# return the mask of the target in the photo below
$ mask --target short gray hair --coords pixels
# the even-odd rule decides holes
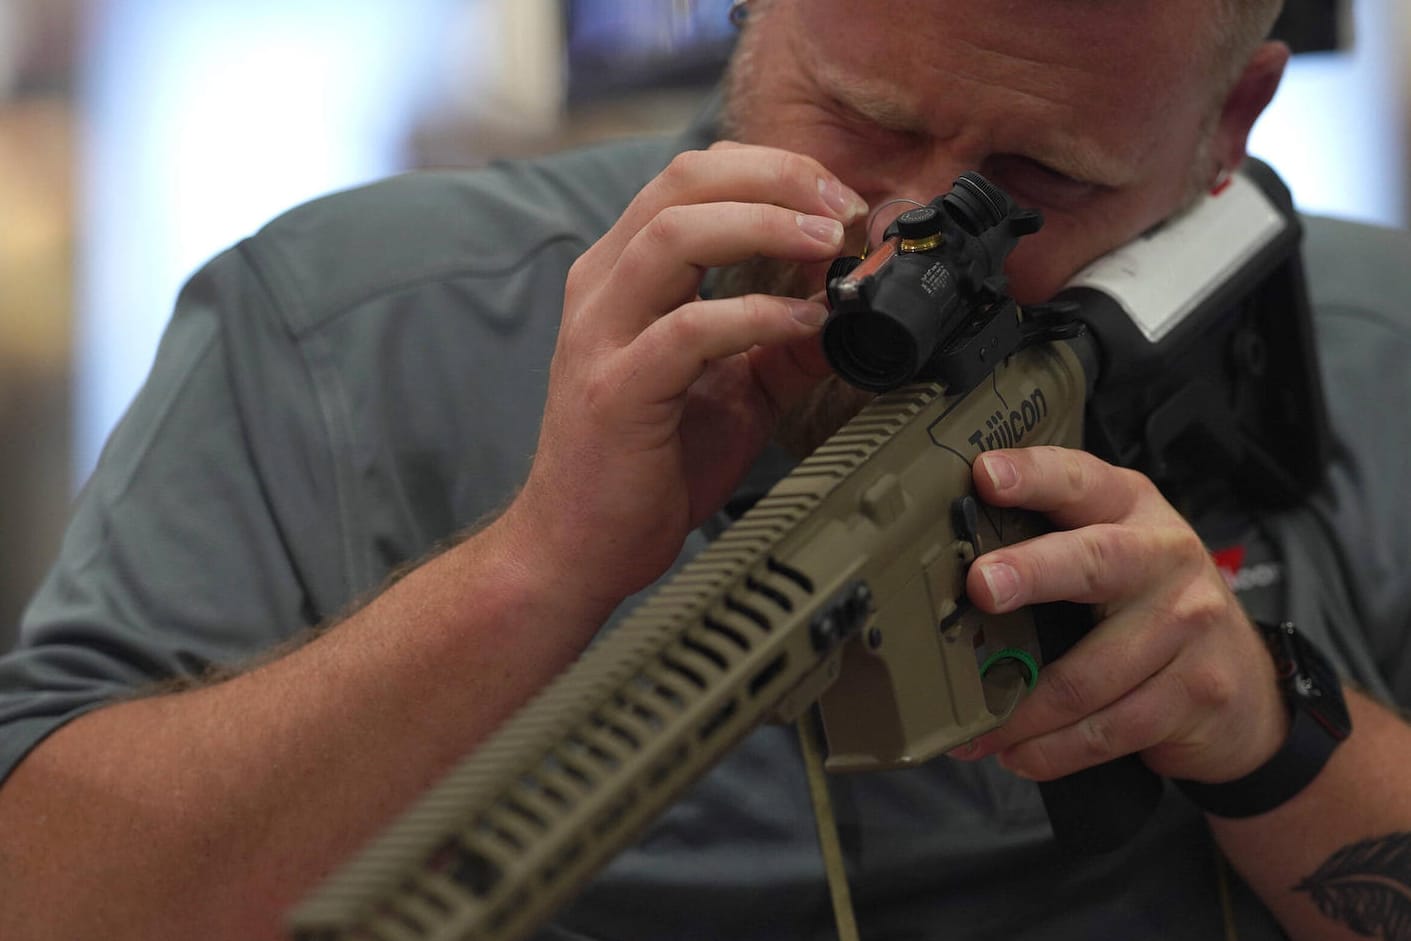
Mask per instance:
[[[1213,22],[1215,61],[1227,69],[1225,77],[1227,86],[1232,86],[1259,45],[1267,38],[1284,5],[1284,0],[1216,0],[1216,10]]]

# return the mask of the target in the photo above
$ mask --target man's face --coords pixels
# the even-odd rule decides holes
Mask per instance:
[[[930,0],[909,4],[851,0],[772,0],[743,43],[748,54],[734,70],[727,120],[731,134],[747,142],[772,145],[815,156],[876,207],[898,196],[924,202],[947,190],[962,171],[977,169],[1010,192],[1021,206],[1040,208],[1046,218],[1043,231],[1022,241],[1008,264],[1012,293],[1023,304],[1048,298],[1087,263],[1137,235],[1179,208],[1209,171],[1201,156],[1216,101],[1214,70],[1202,41],[1211,0]],[[796,293],[821,290],[824,268],[799,272]]]

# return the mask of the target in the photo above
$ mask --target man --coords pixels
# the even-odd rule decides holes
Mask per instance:
[[[11,938],[277,938],[283,912],[568,663],[621,603],[701,544],[693,531],[725,501],[785,415],[795,440],[826,432],[838,392],[813,394],[827,372],[816,345],[824,307],[769,291],[700,300],[702,272],[767,259],[767,283],[810,298],[829,259],[858,240],[868,205],[940,193],[961,170],[979,168],[1048,218],[1012,261],[1012,286],[1022,303],[1050,296],[1076,269],[1169,215],[1242,159],[1247,130],[1275,89],[1288,52],[1260,41],[1274,10],[1212,0],[937,0],[909,5],[755,0],[731,72],[724,140],[702,151],[647,141],[464,176],[408,178],[301,209],[213,263],[184,292],[151,381],[116,435],[26,625],[27,645],[4,663],[0,742],[8,774],[0,796],[0,937]],[[1144,478],[1078,452],[1030,450],[986,454],[974,474],[984,500],[1048,512],[1061,532],[981,558],[970,573],[970,598],[987,611],[1061,598],[1099,605],[1105,619],[1088,640],[1052,667],[1009,724],[952,761],[838,784],[865,936],[1212,937],[1345,938],[1366,930],[1406,936],[1388,917],[1406,872],[1387,867],[1411,826],[1411,799],[1393,771],[1411,758],[1411,732],[1370,694],[1347,691],[1355,729],[1313,781],[1278,807],[1243,820],[1205,816],[1173,791],[1132,847],[1099,860],[1066,860],[1052,847],[1028,778],[1049,778],[1131,751],[1162,775],[1213,784],[1240,778],[1281,750],[1291,724],[1264,644],[1193,531]],[[570,908],[552,933],[609,937],[811,937],[827,931],[829,916],[796,758],[776,729],[755,734]],[[1370,661],[1395,680],[1408,608],[1398,566],[1411,557],[1404,532],[1367,511],[1353,540],[1366,572],[1325,571],[1310,599],[1291,583],[1289,610],[1365,684],[1385,691]],[[1395,497],[1357,461],[1411,442],[1394,423],[1371,451],[1349,450],[1320,497],[1336,520]],[[1373,320],[1371,339],[1329,322],[1341,368],[1329,384],[1360,394],[1376,365],[1345,360],[1409,351],[1405,318]],[[1292,573],[1330,534],[1299,519],[1257,521]],[[1338,872],[1376,876],[1382,886],[1340,895],[1324,865],[1346,848]],[[1404,370],[1385,377],[1393,401],[1407,401]],[[1385,269],[1405,246],[1377,244],[1374,264]]]

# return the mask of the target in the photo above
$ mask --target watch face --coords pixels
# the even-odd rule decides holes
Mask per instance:
[[[1296,706],[1309,714],[1331,735],[1338,740],[1345,739],[1351,733],[1351,722],[1342,693],[1339,679],[1331,664],[1319,650],[1294,630],[1291,625],[1284,625],[1279,629],[1286,637],[1289,671],[1285,672],[1284,658],[1275,656],[1287,691]]]

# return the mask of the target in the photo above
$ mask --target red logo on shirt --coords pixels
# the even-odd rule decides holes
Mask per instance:
[[[1282,582],[1283,571],[1281,563],[1270,561],[1246,566],[1246,551],[1243,545],[1235,545],[1212,553],[1212,559],[1229,587],[1237,593],[1275,586]]]
[[[1236,578],[1243,567],[1245,555],[1245,548],[1241,545],[1235,545],[1215,552],[1212,554],[1215,565],[1225,577],[1228,583]]]

